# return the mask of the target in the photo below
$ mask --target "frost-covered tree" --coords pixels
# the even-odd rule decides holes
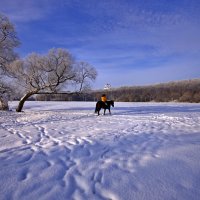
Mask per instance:
[[[9,91],[11,91],[8,89],[10,89],[4,82],[0,81],[0,110],[8,110],[9,108],[7,98],[8,100],[7,96]]]
[[[9,74],[9,64],[16,59],[17,55],[14,51],[14,47],[15,48],[19,45],[19,41],[16,34],[15,29],[13,25],[5,15],[0,14],[0,103],[1,101],[0,109],[6,110],[7,108],[8,110],[8,102],[7,97],[11,91],[11,89],[6,83],[6,76],[10,75]]]
[[[76,83],[79,90],[79,92],[89,90],[91,85],[90,86],[90,81],[94,81],[96,79],[97,73],[96,69],[93,66],[86,62],[81,61],[81,62],[76,63]]]
[[[67,50],[61,49],[52,49],[45,55],[32,54],[23,60],[17,60],[12,63],[11,67],[11,71],[10,71],[17,80],[20,87],[24,88],[24,96],[20,99],[19,104],[16,110],[17,112],[21,112],[24,104],[27,99],[34,94],[41,92],[48,92],[52,93],[59,90],[67,85],[76,85],[74,86],[80,85],[80,88],[75,91],[81,92],[84,86],[88,79],[96,79],[96,73],[94,74],[95,69],[87,64],[84,68],[82,65],[77,65],[74,60],[71,54]],[[90,69],[88,71],[85,69]]]

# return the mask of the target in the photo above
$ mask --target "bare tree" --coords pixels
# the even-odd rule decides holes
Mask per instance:
[[[97,75],[90,75],[94,71],[92,67],[90,68],[91,72],[90,71],[84,72],[84,76],[80,76],[80,72],[79,65],[76,65],[72,56],[69,52],[63,49],[51,49],[47,55],[32,54],[24,60],[19,60],[12,62],[10,74],[11,73],[17,78],[18,84],[24,88],[24,96],[20,99],[19,104],[16,110],[17,112],[21,112],[24,104],[27,99],[34,94],[41,92],[48,92],[52,93],[58,91],[63,87],[67,85],[73,83],[77,83],[74,85],[80,84],[80,89],[77,91],[80,92],[84,88],[84,84],[87,79],[95,79]]]
[[[13,25],[5,15],[0,14],[0,99],[1,105],[0,109],[6,110],[7,108],[8,110],[8,102],[6,97],[7,97],[11,90],[5,82],[7,81],[5,79],[6,75],[9,75],[8,72],[9,63],[16,59],[17,55],[14,51],[14,48],[18,46],[19,45],[19,41],[16,34],[15,29]]]
[[[89,90],[91,88],[90,81],[94,81],[96,79],[97,73],[96,69],[88,63],[86,62],[81,61],[76,64],[76,83],[79,89],[79,92]]]
[[[9,86],[7,86],[4,82],[0,81],[0,110],[8,110],[9,108],[7,98],[8,100],[8,93],[11,91]]]

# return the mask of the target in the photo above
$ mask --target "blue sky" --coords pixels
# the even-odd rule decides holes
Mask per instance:
[[[15,25],[17,32],[22,44],[17,50],[22,58],[33,52],[42,53],[46,53],[50,48],[59,47],[68,49],[74,56],[78,60],[87,61],[97,69],[98,73],[97,79],[93,85],[93,89],[102,89],[107,82],[113,87],[128,86],[153,84],[163,82],[199,78],[200,76],[200,0],[0,0],[0,12],[8,16]]]

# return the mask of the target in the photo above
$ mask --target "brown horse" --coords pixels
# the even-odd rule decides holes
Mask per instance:
[[[96,104],[95,113],[98,113],[98,116],[100,111],[103,107],[104,111],[104,116],[107,108],[108,109],[110,114],[111,114],[110,108],[111,106],[114,107],[114,101],[112,100],[108,101],[105,102],[105,103],[102,101],[98,101]]]

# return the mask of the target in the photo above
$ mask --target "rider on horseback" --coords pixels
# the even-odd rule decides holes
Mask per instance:
[[[98,113],[98,116],[101,109],[104,109],[104,116],[107,108],[108,109],[110,114],[111,114],[110,108],[111,106],[114,107],[114,101],[112,100],[109,101],[109,99],[108,101],[105,94],[101,96],[101,100],[99,100],[96,104],[95,113]]]
[[[101,97],[101,101],[104,102],[105,105],[107,105],[106,100],[107,102],[107,98],[105,94],[104,93]]]

